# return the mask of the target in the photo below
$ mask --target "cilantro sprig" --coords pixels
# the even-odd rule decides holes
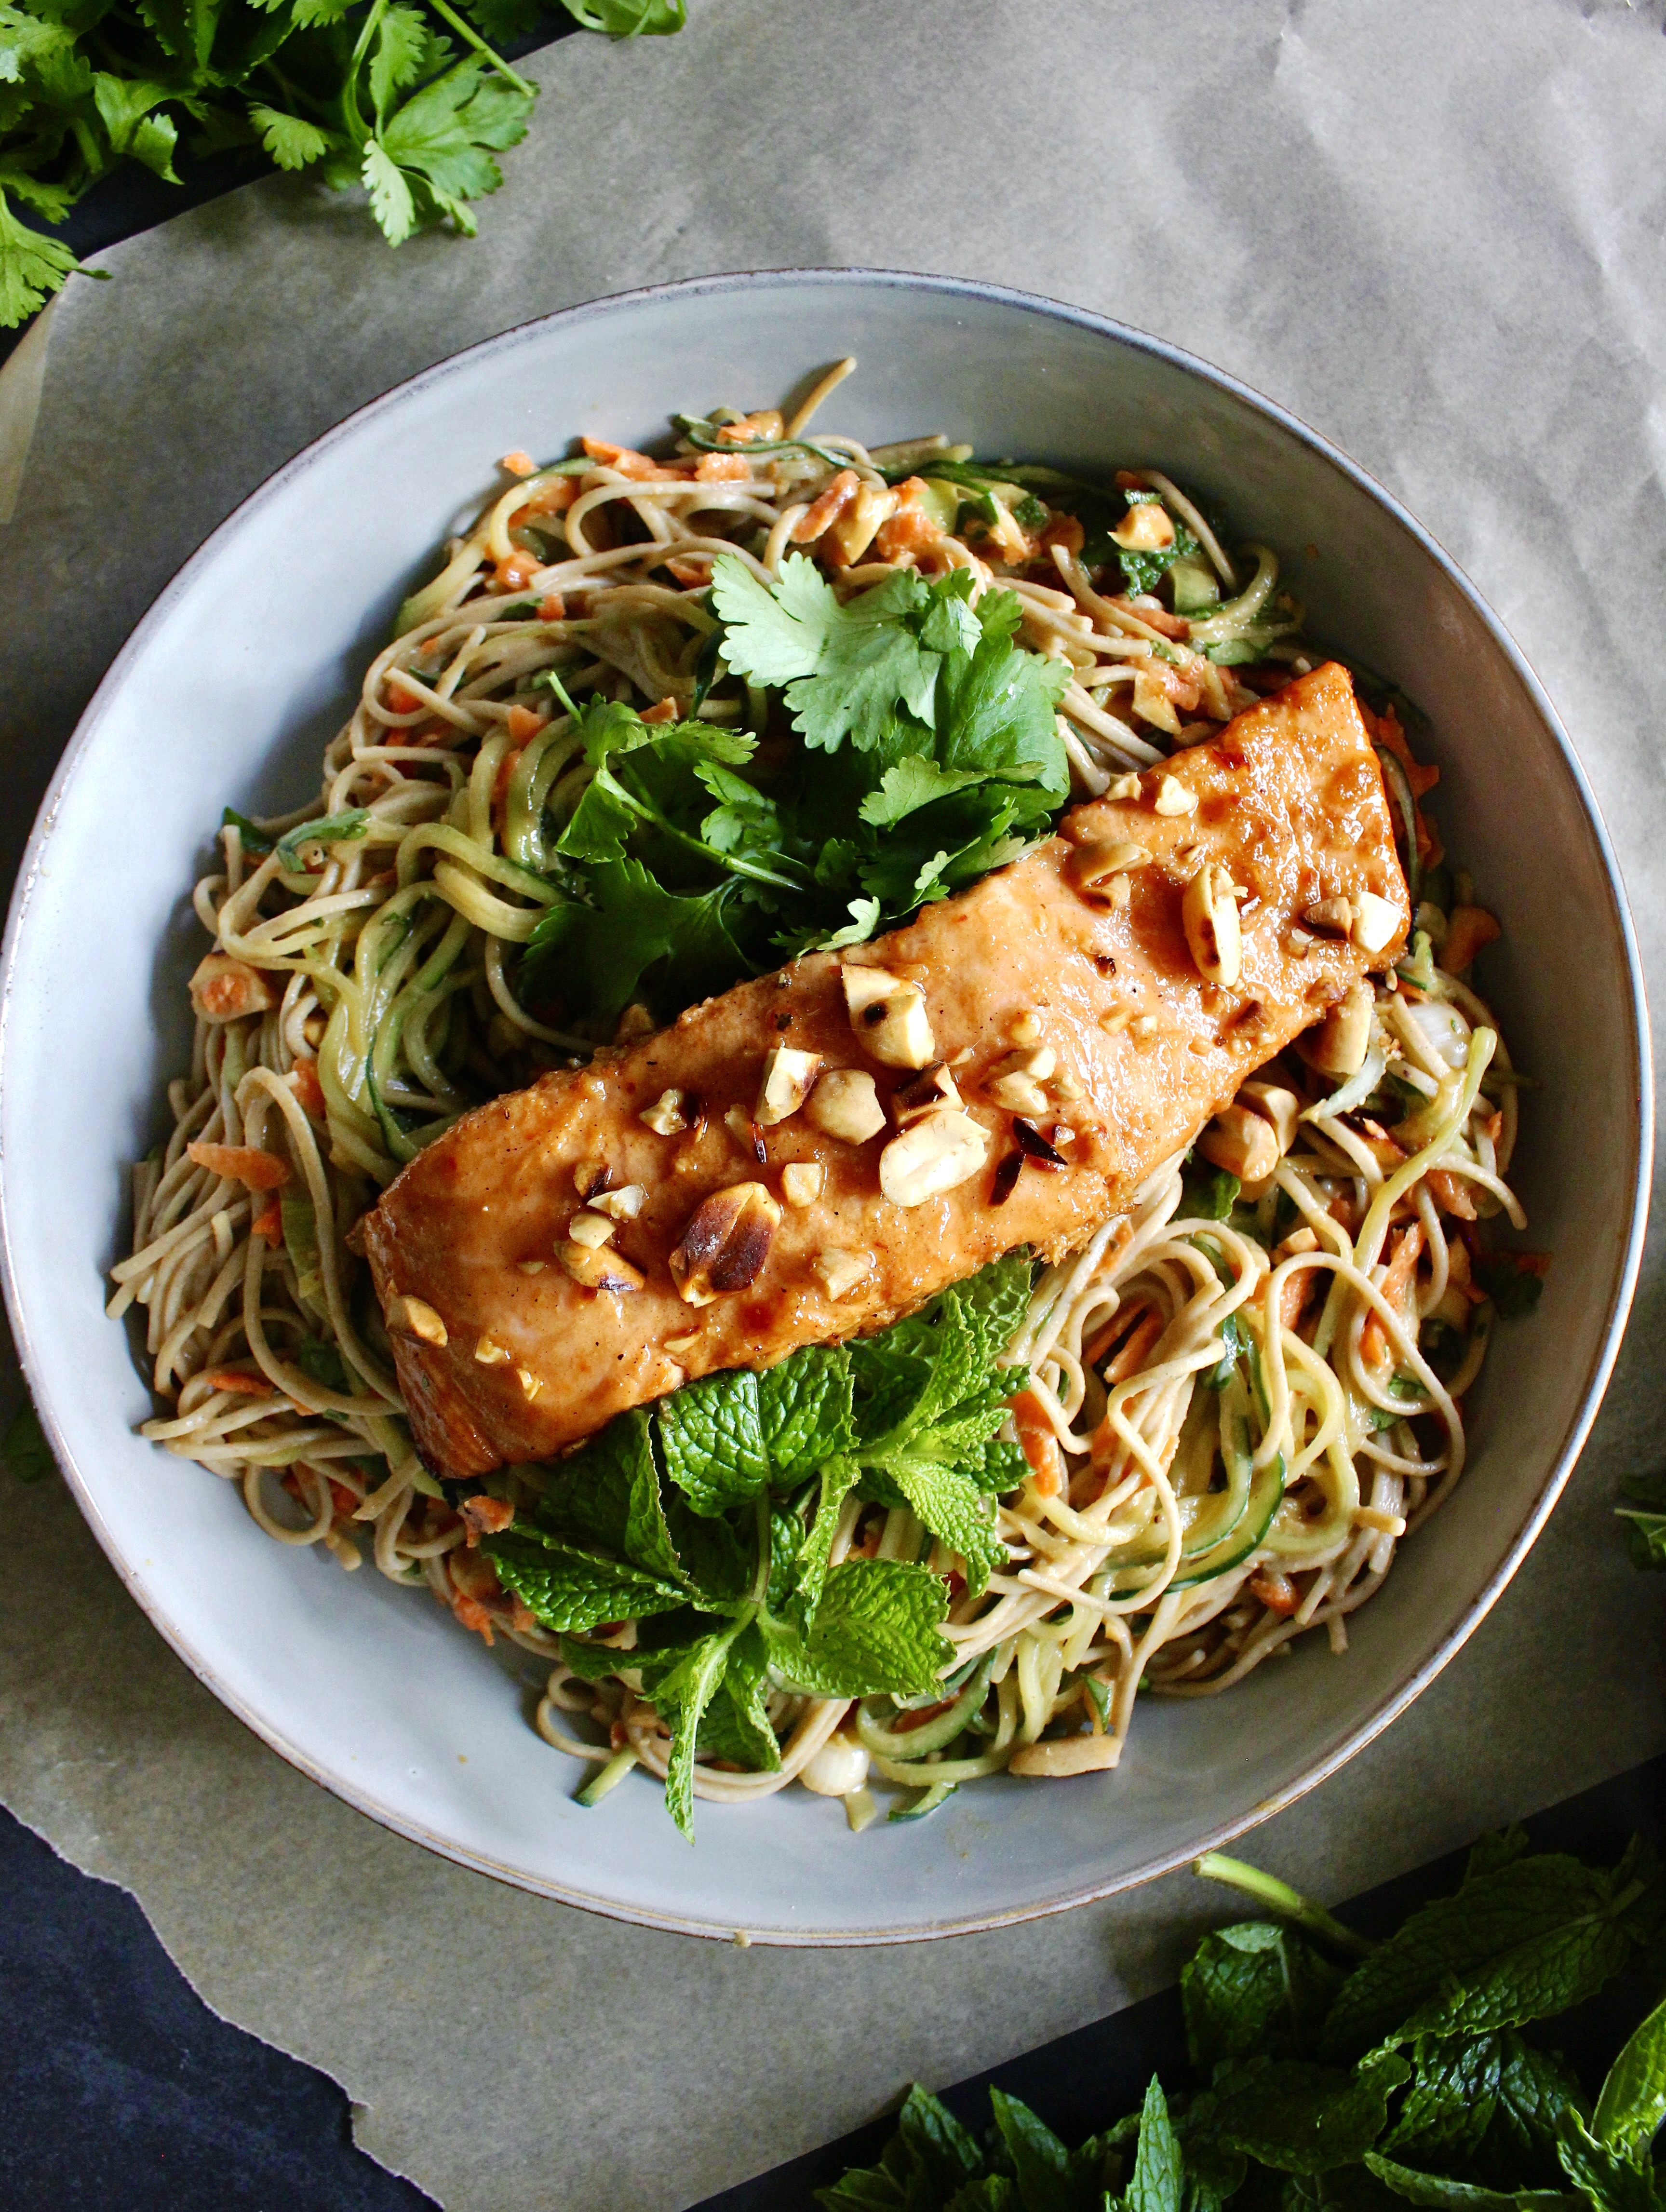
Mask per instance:
[[[1180,1989],[1195,2087],[1171,2096],[1153,2079],[1140,2107],[1073,2150],[1019,2100],[990,2091],[991,2124],[981,2140],[938,2100],[915,2086],[877,2166],[851,2170],[817,2200],[835,2212],[1393,2212],[1400,2201],[1439,2212],[1662,2212],[1666,2198],[1651,2148],[1666,2110],[1666,2002],[1645,2014],[1592,2099],[1539,2030],[1623,1971],[1659,1956],[1666,1889],[1653,1850],[1636,1839],[1614,1868],[1590,1867],[1564,1854],[1530,1854],[1518,1829],[1478,1844],[1457,1893],[1423,1907],[1379,1946],[1367,1943],[1280,1883],[1215,1856],[1199,1866],[1279,1905],[1281,1917],[1226,1926],[1205,1936],[1183,1972]]]
[[[81,268],[72,251],[37,226],[59,224],[91,186],[124,161],[135,161],[169,184],[179,184],[176,158],[240,150],[289,171],[311,170],[329,187],[364,186],[376,222],[394,246],[419,228],[443,222],[468,236],[477,228],[471,204],[502,184],[496,156],[524,137],[537,89],[496,49],[526,35],[546,15],[544,0],[0,0],[0,328],[18,325]],[[672,33],[684,26],[684,0],[576,0],[568,11],[587,27],[620,38]]]
[[[644,994],[669,1013],[789,955],[860,942],[1018,855],[1049,828],[1068,793],[1068,768],[1054,710],[1068,671],[1014,642],[1021,611],[1015,593],[990,591],[973,609],[965,571],[931,582],[908,570],[844,602],[806,556],[789,553],[772,586],[729,555],[714,562],[714,664],[773,697],[802,742],[765,752],[756,733],[706,720],[647,725],[631,707],[600,700],[578,709],[552,675],[547,679],[577,719],[592,781],[545,857],[566,894],[539,921],[526,952],[522,990],[573,1028],[605,1034],[631,998]]]
[[[690,1833],[695,1753],[704,1747],[754,1771],[771,1771],[779,1757],[763,1700],[775,1686],[824,1696],[922,1696],[933,1691],[953,1664],[954,1649],[939,1632],[949,1600],[944,1578],[917,1560],[829,1559],[832,1536],[848,1497],[912,1508],[925,1529],[964,1558],[969,1583],[979,1589],[1005,1553],[994,1531],[994,1498],[1023,1480],[1022,1453],[993,1440],[1007,1407],[996,1365],[1028,1304],[1031,1264],[1018,1254],[994,1264],[887,1331],[846,1347],[808,1346],[767,1372],[727,1371],[690,1383],[648,1410],[629,1412],[553,1470],[535,1516],[486,1542],[501,1582],[562,1639],[567,1663],[588,1680],[630,1667],[672,1734],[666,1805],[680,1827]],[[629,1619],[639,1623],[635,1648],[625,1654],[594,1639],[593,1631]]]

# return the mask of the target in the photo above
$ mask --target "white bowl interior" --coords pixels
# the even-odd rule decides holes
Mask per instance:
[[[1521,662],[1454,571],[1378,493],[1276,411],[1143,339],[1011,295],[887,277],[818,276],[718,280],[599,304],[511,333],[393,392],[301,456],[228,522],[153,610],[100,691],[46,805],[13,915],[0,1097],[0,1188],[14,1315],[33,1390],[98,1536],[152,1618],[213,1689],[284,1754],[369,1813],[467,1863],[582,1905],[683,1928],[803,1942],[885,1940],[991,1923],[1132,1884],[1248,1824],[1356,1749],[1430,1677],[1495,1596],[1554,1495],[1605,1377],[1633,1273],[1647,1108],[1636,968],[1602,836],[1579,775]],[[872,441],[941,428],[989,454],[1018,453],[1093,471],[1154,462],[1286,553],[1313,631],[1398,679],[1432,717],[1445,836],[1507,927],[1485,971],[1517,1064],[1537,1075],[1516,1172],[1537,1243],[1559,1255],[1537,1316],[1504,1331],[1468,1412],[1474,1456],[1463,1486],[1355,1623],[1341,1662],[1311,1643],[1221,1700],[1142,1705],[1122,1771],[1043,1790],[1007,1780],[965,1790],[930,1820],[848,1835],[840,1808],[792,1790],[749,1809],[702,1804],[692,1851],[636,1777],[593,1813],[569,1802],[578,1771],[532,1733],[526,1691],[427,1599],[264,1539],[231,1488],[135,1437],[151,1406],[124,1332],[102,1318],[100,1273],[118,1253],[125,1165],[159,1133],[161,1087],[189,1048],[181,982],[202,946],[186,899],[222,804],[291,805],[314,788],[316,756],[399,596],[511,447],[553,455],[577,433],[648,440],[674,409],[772,402],[808,368],[850,350],[863,364],[824,418]]]

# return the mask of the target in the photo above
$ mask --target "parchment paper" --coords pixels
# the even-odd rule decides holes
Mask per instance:
[[[130,626],[190,550],[271,469],[362,400],[460,346],[547,309],[641,283],[739,266],[872,263],[994,278],[1100,308],[1195,349],[1292,406],[1405,497],[1505,615],[1567,716],[1620,852],[1651,972],[1663,975],[1662,773],[1655,722],[1663,578],[1658,382],[1666,339],[1663,10],[1592,0],[697,0],[685,34],[619,48],[575,38],[541,58],[542,111],[474,245],[426,238],[390,255],[354,210],[289,179],[258,184],[103,256],[117,282],[73,286],[53,318],[15,521],[0,533],[7,765],[0,829],[8,867],[74,717]],[[8,1587],[0,1621],[0,1796],[81,1866],[129,1884],[209,2002],[342,2080],[359,2105],[360,2141],[459,2212],[684,2204],[856,2124],[914,2075],[940,2082],[992,2063],[1161,1984],[1214,1901],[1187,1877],[1033,1928],[877,1954],[742,1952],[603,1923],[469,1875],[372,1826],[288,1770],[199,1688],[122,1595],[60,1486],[0,1486]],[[1609,1513],[1618,1475],[1659,1458],[1666,1387],[1653,1352],[1663,1296],[1656,1245],[1616,1385],[1566,1503],[1514,1586],[1459,1661],[1382,1743],[1256,1836],[1256,1857],[1335,1898],[1644,1759],[1665,1744],[1662,1593],[1628,1568]],[[0,379],[0,452],[24,444],[30,378]]]

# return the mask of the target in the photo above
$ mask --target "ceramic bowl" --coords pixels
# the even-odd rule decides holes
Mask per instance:
[[[563,312],[477,347],[380,398],[297,457],[217,530],[142,622],[90,706],[44,805],[11,910],[0,1028],[0,1212],[7,1296],[34,1400],[86,1516],[135,1597],[204,1682],[282,1755],[373,1817],[463,1863],[575,1904],[677,1929],[823,1945],[915,1938],[999,1924],[1129,1887],[1230,1838],[1329,1774],[1390,1722],[1453,1655],[1498,1595],[1547,1516],[1589,1426],[1610,1366],[1637,1267],[1648,1160],[1647,1052],[1638,961],[1611,854],[1583,775],[1552,708],[1503,628],[1429,536],[1359,469],[1282,410],[1191,358],[1098,318],[1006,291],[914,276],[847,271],[731,276],[642,292]],[[792,1790],[749,1808],[702,1803],[692,1850],[637,1776],[592,1812],[571,1802],[579,1770],[532,1733],[526,1684],[421,1595],[269,1541],[246,1516],[236,1490],[135,1435],[153,1408],[125,1331],[103,1318],[103,1271],[124,1247],[125,1167],[163,1127],[163,1085],[189,1058],[184,981],[202,947],[187,900],[223,804],[277,810],[314,787],[317,758],[401,596],[512,447],[553,454],[580,433],[646,441],[679,409],[773,404],[811,368],[851,351],[862,363],[825,418],[872,443],[940,428],[985,453],[1040,457],[1085,473],[1154,463],[1286,554],[1312,632],[1400,682],[1430,716],[1444,830],[1506,925],[1485,975],[1518,1065],[1538,1074],[1513,1177],[1554,1266],[1537,1315],[1502,1332],[1468,1411],[1474,1455],[1460,1490],[1354,1622],[1343,1658],[1315,1639],[1220,1700],[1143,1705],[1121,1771],[1046,1786],[1005,1778],[963,1790],[930,1820],[848,1833],[840,1806]]]

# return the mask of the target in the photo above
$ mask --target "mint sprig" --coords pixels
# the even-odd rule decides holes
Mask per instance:
[[[1006,1553],[995,1533],[994,1493],[1021,1480],[1022,1455],[994,1443],[1010,1386],[995,1370],[1028,1303],[1031,1267],[1021,1253],[993,1264],[893,1328],[851,1346],[809,1346],[763,1375],[736,1370],[701,1379],[656,1404],[621,1415],[587,1446],[549,1470],[536,1515],[486,1543],[502,1578],[545,1626],[562,1633],[568,1664],[587,1680],[631,1668],[672,1730],[675,1783],[666,1803],[681,1826],[691,1820],[693,1764],[700,1743],[738,1765],[768,1771],[779,1756],[764,1702],[774,1685],[824,1697],[927,1696],[953,1665],[954,1648],[940,1632],[949,1601],[945,1578],[918,1560],[830,1560],[832,1540],[849,1495],[911,1507],[927,1532],[963,1559],[969,1586],[980,1590]],[[584,1630],[628,1618],[643,1624],[629,1654],[581,1641]]]
[[[1348,1970],[1364,1941],[1270,1877],[1256,1877],[1286,1917],[1243,1923],[1205,1936],[1181,1978],[1195,2087],[1170,2101],[1154,2079],[1141,2106],[1073,2150],[1027,2106],[992,2089],[989,2128],[981,2139],[923,2088],[911,2089],[879,2165],[850,2172],[817,2199],[835,2212],[1218,2212],[1234,2202],[1251,2212],[1389,2212],[1396,2198],[1433,2212],[1662,2212],[1666,2198],[1651,2148],[1666,2110],[1666,2002],[1642,2019],[1591,2103],[1564,2058],[1525,2040],[1520,2027],[1555,2017],[1588,1976],[1543,1972],[1545,1933],[1560,1905],[1568,1930],[1596,1922],[1624,1933],[1608,1972],[1653,1959],[1666,1899],[1651,1851],[1635,1843],[1615,1868],[1590,1867],[1559,1855],[1529,1855],[1516,1832],[1480,1845],[1457,1894],[1425,1908]],[[1520,2026],[1431,2039],[1415,2027],[1437,1989],[1459,2014],[1467,1993],[1498,1989],[1511,1980]],[[1351,2061],[1334,2055],[1375,2029],[1386,2018],[1385,2032]]]

